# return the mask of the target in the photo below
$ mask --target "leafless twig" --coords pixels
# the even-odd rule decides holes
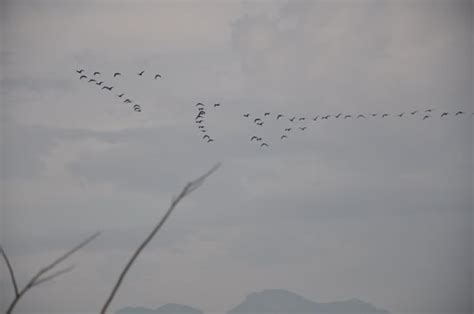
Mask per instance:
[[[14,289],[15,297],[18,297],[19,293],[19,292],[13,269],[9,260],[2,246],[0,246],[0,253],[2,256],[6,264],[9,271],[12,283]]]
[[[132,265],[141,252],[152,239],[161,228],[180,201],[202,185],[207,177],[217,170],[220,165],[219,163],[206,173],[193,181],[187,183],[183,189],[177,197],[173,198],[170,206],[164,215],[151,232],[139,246],[135,251],[120,274],[120,275],[109,296],[102,308],[100,312],[101,314],[105,314],[109,306],[116,294],[119,288],[122,283],[125,276]]]
[[[1,254],[6,263],[11,275],[13,284],[15,291],[15,297],[14,299],[6,311],[6,314],[10,314],[18,302],[25,293],[32,288],[40,284],[53,279],[72,270],[72,266],[62,270],[57,271],[50,275],[45,277],[42,277],[51,270],[66,259],[92,241],[100,235],[100,232],[97,232],[80,243],[55,260],[51,263],[39,270],[30,280],[21,291],[18,289],[15,278],[13,270],[6,254],[4,250],[0,248]]]

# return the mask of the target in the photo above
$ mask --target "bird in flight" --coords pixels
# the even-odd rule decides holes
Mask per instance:
[[[297,117],[293,117],[288,120],[292,122],[293,122],[296,118]]]
[[[97,80],[93,79],[89,79],[88,82],[95,82]]]
[[[206,141],[209,143],[215,141],[211,138],[210,138]]]
[[[428,119],[430,116],[429,115],[425,115],[423,118],[423,120]]]
[[[411,115],[415,115],[418,111],[419,110],[414,110],[416,111],[411,112]]]
[[[285,139],[288,137],[285,135],[283,135],[279,138],[281,138],[281,140]]]
[[[121,95],[116,95],[120,98],[124,96],[124,93],[119,94]]]
[[[254,121],[254,123],[256,123],[262,120],[259,118],[255,118]]]
[[[103,86],[102,89],[106,89],[110,91],[115,87],[111,86]]]
[[[285,128],[285,131],[289,132],[290,130],[291,132],[291,128]]]
[[[84,72],[84,69],[79,69],[81,70],[76,70],[77,73],[80,74]]]
[[[256,136],[252,136],[250,140],[251,141],[255,140],[254,139],[258,141],[258,137]]]
[[[269,116],[270,114],[270,112],[266,112],[265,111],[264,116]]]
[[[204,106],[204,104],[200,103],[198,103],[194,106]]]
[[[339,118],[342,114],[343,113],[338,113],[335,117],[335,118]]]
[[[199,124],[200,124],[204,121],[202,120],[196,120],[195,122]]]
[[[331,115],[327,115],[323,117],[321,118],[326,120],[330,118],[328,117],[331,117]]]
[[[155,81],[157,78],[161,78],[163,77],[159,74],[156,74],[154,77]]]
[[[137,74],[140,76],[142,76],[143,75],[145,71],[143,70]]]
[[[124,100],[124,103],[131,103],[132,101],[131,100],[127,98],[127,99]]]
[[[360,114],[356,117],[359,118],[367,118],[362,114]]]
[[[250,114],[248,113],[243,115],[245,117],[249,117]]]
[[[257,121],[257,125],[261,126],[265,123],[262,121],[258,122]]]
[[[270,146],[266,143],[261,143],[261,145],[259,146],[264,147],[265,146],[266,147]]]
[[[353,117],[350,115],[346,115],[344,118],[344,119],[351,118]]]
[[[304,121],[305,119],[306,118],[302,117],[297,120],[301,121]]]
[[[455,116],[457,116],[465,113],[463,111],[459,111],[457,112],[456,112]]]
[[[215,102],[214,107],[219,107],[220,105],[220,103],[216,103]]]
[[[136,104],[133,106],[134,111],[139,112],[141,112],[141,108],[140,105]]]
[[[441,117],[447,116],[449,113],[447,112],[443,112],[441,115]]]
[[[425,112],[430,113],[435,109],[428,109],[426,110],[425,111]]]
[[[205,126],[201,125],[197,127],[200,129],[204,129],[204,127]]]
[[[105,82],[103,81],[99,81],[101,82],[96,82],[96,85],[100,86],[101,85]]]
[[[278,120],[283,117],[283,114],[278,114],[276,118]]]
[[[203,136],[203,139],[207,139],[205,138],[210,139],[210,136],[206,134]]]
[[[313,121],[317,121],[317,120],[319,117],[319,115],[315,117],[314,116]]]
[[[95,75],[99,75],[102,74],[98,71],[96,71],[92,74],[95,76]]]
[[[401,118],[402,117],[404,117],[402,116],[406,113],[405,112],[401,113],[397,116]]]
[[[87,76],[86,75],[82,75],[81,74],[80,79],[87,78]]]
[[[303,131],[307,128],[305,127],[300,127],[299,129]]]
[[[115,72],[117,73],[114,73],[113,77],[114,75],[114,78],[121,75],[121,73],[119,72]]]
[[[389,116],[389,114],[385,113],[382,115],[382,118]]]

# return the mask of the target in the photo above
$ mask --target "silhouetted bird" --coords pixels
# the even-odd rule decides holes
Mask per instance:
[[[344,119],[351,118],[352,118],[352,115],[346,115],[345,114]]]
[[[338,113],[335,117],[335,118],[339,118],[342,114],[343,113]]]
[[[382,113],[382,118],[384,118],[390,115],[386,113],[384,113],[383,115]]]
[[[411,112],[411,115],[415,115],[418,111],[419,110],[414,110],[416,111]]]
[[[423,118],[423,120],[428,119],[430,116],[429,115],[425,115]]]
[[[204,121],[202,120],[196,120],[195,122],[199,124],[200,124]]]
[[[331,117],[331,115],[327,115],[323,117],[321,118],[326,120],[330,118],[328,117]]]
[[[315,117],[314,116],[313,121],[317,121],[317,120],[319,117],[319,115]]]
[[[200,103],[198,103],[194,106],[204,106],[204,104]]]
[[[360,114],[356,117],[359,118],[367,118],[362,114]]]
[[[134,111],[139,112],[141,112],[141,107],[137,104],[136,103],[133,107]]]
[[[103,86],[102,89],[106,89],[110,91],[115,87],[111,86]]]
[[[220,103],[216,103],[215,102],[214,107],[219,107],[220,105]]]
[[[76,72],[80,74],[84,72],[84,69],[79,69],[81,70],[76,70]]]
[[[140,76],[142,76],[143,75],[145,71],[143,70],[137,74]]]
[[[206,134],[203,136],[203,139],[207,139],[206,138],[210,139],[210,136]]]
[[[93,79],[89,79],[88,82],[95,82],[97,80]]]
[[[130,103],[133,102],[129,99],[126,99],[125,98],[124,103]]]
[[[465,113],[463,111],[459,111],[457,112],[456,112],[455,116],[460,115]]]
[[[290,130],[291,132],[291,128],[285,128],[285,131],[289,132]]]
[[[270,146],[266,143],[261,143],[260,147],[261,146],[262,147],[266,146],[266,147]]]
[[[426,110],[424,111],[430,113],[435,109],[428,109]]]
[[[100,75],[101,73],[97,71],[93,73],[94,77],[96,75]]]
[[[257,125],[261,126],[265,123],[262,121],[258,122],[257,121]]]
[[[260,121],[262,120],[259,118],[255,118],[254,121],[256,124],[259,120]]]
[[[277,120],[283,117],[283,114],[278,114],[276,118]]]
[[[214,139],[210,138],[206,141],[209,143],[214,141]]]
[[[270,112],[266,112],[265,111],[264,116],[269,116],[270,114]]]
[[[441,115],[441,117],[447,116],[449,113],[447,112],[443,112]]]
[[[201,132],[205,133],[207,131],[204,129],[202,129]]]
[[[116,95],[120,98],[124,96],[124,93],[123,93],[119,95]]]
[[[85,75],[81,75],[80,78],[81,79],[87,78],[87,76]]]
[[[299,129],[303,131],[307,128],[305,127],[300,127]]]
[[[258,140],[258,137],[256,136],[252,136],[250,140],[251,141],[255,140],[253,139]]]
[[[101,82],[96,82],[96,85],[100,86],[101,85],[105,82],[103,81],[99,81]]]
[[[282,135],[281,138],[282,139],[284,139],[288,137],[286,135]]]
[[[117,73],[114,73],[113,77],[114,75],[114,78],[121,75],[121,73],[119,72],[115,72]]]
[[[301,121],[304,121],[305,119],[306,118],[302,117],[297,120]]]
[[[158,77],[159,78],[163,77],[159,74],[156,74],[154,77],[155,81]]]
[[[376,117],[377,115],[377,113],[375,113],[371,114],[372,117]]]
[[[205,126],[201,125],[197,127],[200,129],[204,129],[204,127]]]
[[[292,122],[294,121],[296,117],[293,117],[288,120]]]
[[[251,115],[247,113],[247,114],[242,115],[245,117],[249,117]]]
[[[402,116],[406,113],[405,112],[401,113],[397,116],[401,118],[402,117],[404,117]]]

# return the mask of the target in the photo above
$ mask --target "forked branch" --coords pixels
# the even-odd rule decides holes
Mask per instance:
[[[141,252],[153,238],[161,228],[164,224],[180,201],[202,185],[207,177],[217,170],[220,165],[219,163],[206,173],[193,181],[187,183],[183,189],[178,196],[173,199],[170,206],[163,217],[161,219],[156,225],[151,232],[139,246],[132,255],[131,257],[120,274],[118,279],[116,283],[113,287],[112,291],[107,299],[100,312],[101,314],[105,314],[108,308],[116,294],[121,285],[123,281],[125,276]]]

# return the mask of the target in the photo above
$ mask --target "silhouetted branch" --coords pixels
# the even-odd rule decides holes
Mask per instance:
[[[73,270],[74,268],[74,266],[70,266],[66,268],[55,272],[52,274],[48,276],[43,278],[36,281],[35,282],[32,286],[33,287],[37,286],[44,282],[52,280],[57,277],[64,274],[69,272]]]
[[[182,199],[190,194],[204,183],[205,179],[218,169],[221,163],[218,163],[206,173],[193,181],[187,183],[183,189],[178,196],[173,199],[169,208],[164,215],[151,232],[139,246],[133,254],[122,271],[108,298],[102,308],[100,313],[105,314],[109,306],[116,294],[123,281],[124,278],[134,262],[141,252],[152,239],[161,228],[175,208]]]
[[[5,251],[4,250],[2,246],[0,246],[0,253],[5,261],[6,264],[9,271],[12,283],[14,289],[15,297],[18,297],[19,293],[18,287],[16,281],[13,269]]]
[[[62,270],[60,270],[48,276],[41,278],[44,275],[66,259],[92,241],[100,235],[100,232],[97,232],[83,241],[49,264],[43,268],[39,270],[25,286],[20,292],[16,287],[15,291],[19,291],[16,294],[14,299],[8,308],[5,314],[10,314],[18,302],[25,293],[32,288],[40,284],[53,279],[72,270],[72,266]],[[4,251],[2,249],[2,255],[6,261],[8,260]],[[7,261],[7,266],[11,269],[10,263]],[[13,272],[11,270],[11,275]],[[16,281],[14,285],[16,286]],[[12,278],[14,278],[13,274]]]

